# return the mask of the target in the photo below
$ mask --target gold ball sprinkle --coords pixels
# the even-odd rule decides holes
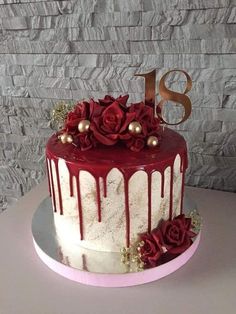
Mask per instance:
[[[140,123],[136,121],[134,121],[130,123],[128,127],[129,132],[135,134],[140,134],[142,130],[142,127]]]
[[[63,144],[70,143],[74,142],[73,141],[73,140],[72,136],[66,133],[62,133],[64,134],[60,135],[60,139]]]
[[[68,135],[67,138],[67,143],[71,144],[73,141],[73,139],[71,135]]]
[[[150,147],[154,147],[158,145],[158,138],[155,136],[149,136],[147,140],[147,145]]]
[[[79,132],[84,133],[84,132],[88,132],[90,125],[90,121],[88,120],[83,120],[79,122],[78,127]]]

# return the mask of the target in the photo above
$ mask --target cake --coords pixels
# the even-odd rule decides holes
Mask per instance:
[[[52,200],[54,223],[58,236],[66,243],[75,245],[86,251],[113,252],[123,252],[123,260],[127,260],[127,252],[135,252],[143,266],[157,266],[162,255],[169,251],[175,254],[180,254],[191,245],[192,239],[196,234],[191,230],[192,226],[191,218],[185,216],[183,212],[184,180],[187,163],[187,150],[186,143],[183,137],[175,131],[161,125],[161,118],[156,114],[154,104],[147,101],[133,104],[128,104],[128,95],[121,96],[116,99],[107,95],[104,99],[83,101],[75,105],[66,115],[63,128],[51,136],[46,147],[46,159],[49,189]]]

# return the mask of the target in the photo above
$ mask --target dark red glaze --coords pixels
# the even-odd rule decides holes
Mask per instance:
[[[147,216],[148,220],[148,232],[151,232],[151,208],[152,204],[151,193],[152,186],[151,173],[148,173],[148,218]]]
[[[79,176],[80,175],[76,176],[76,186],[77,190],[78,204],[78,212],[80,228],[80,239],[82,240],[84,239],[83,234],[83,213],[82,209],[81,194],[80,187]]]
[[[116,168],[121,171],[124,177],[124,182],[125,204],[124,204],[126,219],[126,245],[129,246],[130,242],[130,223],[129,200],[129,191],[128,184],[129,180],[134,173],[140,170],[146,171],[148,178],[148,206],[147,210],[148,214],[148,230],[151,231],[151,209],[152,205],[151,194],[151,174],[156,171],[160,172],[162,177],[161,184],[161,197],[164,198],[164,172],[167,167],[171,168],[170,185],[170,193],[169,218],[172,219],[173,203],[173,167],[176,156],[179,154],[181,160],[180,171],[184,174],[187,167],[187,154],[186,143],[182,136],[170,129],[166,128],[161,133],[161,141],[159,146],[154,148],[145,148],[139,152],[133,152],[123,146],[116,145],[111,147],[106,146],[102,146],[86,151],[81,151],[73,145],[69,144],[62,144],[54,134],[47,143],[46,153],[47,159],[55,161],[56,169],[57,182],[59,182],[58,163],[58,159],[61,158],[65,160],[70,174],[70,194],[73,195],[73,177],[76,177],[76,181],[78,200],[78,205],[81,241],[83,238],[83,212],[81,202],[79,178],[79,172],[82,170],[90,172],[95,179],[96,183],[98,214],[98,221],[102,221],[101,200],[101,191],[99,181],[101,177],[103,182],[104,198],[107,194],[107,189],[106,178],[111,169]],[[52,185],[52,193],[54,208],[56,209],[54,185],[52,176],[51,165],[50,161],[50,181]],[[60,212],[63,213],[62,202],[60,201],[61,195],[60,187],[58,190],[59,198]],[[181,209],[183,204],[182,200],[184,191],[184,179],[183,177],[181,192]]]
[[[55,190],[53,177],[52,172],[52,166],[51,161],[49,161],[50,175],[50,177],[48,179],[52,187],[52,196],[53,202],[54,212],[56,212],[57,211],[56,207],[55,194]]]
[[[58,163],[58,159],[56,159],[55,161],[54,159],[55,165],[56,176],[57,182],[58,194],[59,200],[59,204],[60,214],[63,215],[63,211],[62,198],[61,190],[60,179],[59,174]]]
[[[101,222],[101,201],[100,188],[99,177],[98,177],[94,179],[96,180],[96,186],[97,198],[98,214],[98,222]]]
[[[173,219],[172,218],[173,204],[173,172],[174,174],[173,163],[170,167],[170,194],[169,209],[169,220]]]

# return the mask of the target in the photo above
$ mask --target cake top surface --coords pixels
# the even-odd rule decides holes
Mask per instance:
[[[186,143],[183,137],[176,132],[166,127],[160,131],[161,135],[161,142],[159,146],[154,149],[147,147],[138,152],[134,152],[121,145],[109,146],[99,146],[90,150],[84,151],[79,150],[73,145],[63,145],[56,134],[52,135],[47,144],[47,154],[52,158],[60,159],[61,158],[72,164],[76,163],[77,165],[81,164],[84,169],[87,166],[95,165],[99,168],[108,167],[112,168],[116,167],[120,168],[139,167],[140,170],[146,166],[154,164],[166,164],[166,161],[174,159],[178,153],[181,155],[186,152]]]

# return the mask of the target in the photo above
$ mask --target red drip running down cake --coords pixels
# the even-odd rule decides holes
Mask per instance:
[[[103,100],[83,102],[79,103],[67,115],[63,129],[52,136],[47,143],[46,154],[49,188],[53,206],[55,226],[60,237],[91,250],[110,252],[119,252],[122,247],[128,247],[137,241],[137,235],[149,232],[155,228],[161,220],[170,220],[182,213],[184,188],[184,177],[187,166],[187,152],[185,140],[176,132],[170,129],[161,127],[159,118],[155,117],[153,108],[148,104],[142,102],[137,104],[127,104],[127,96],[115,99],[107,95]]]

